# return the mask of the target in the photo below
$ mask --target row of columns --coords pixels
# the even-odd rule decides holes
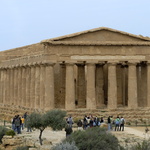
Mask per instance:
[[[137,72],[136,67],[139,62],[136,62],[132,61],[134,62],[129,62],[127,63],[128,67],[128,108],[132,108],[134,109],[138,107],[137,87]],[[116,62],[107,62],[108,66],[108,100],[107,107],[110,109],[116,109],[117,107],[117,82],[116,67],[118,63]],[[95,90],[96,92],[95,83],[95,63],[86,63],[87,71],[86,75],[87,79],[86,90],[86,108],[89,109],[96,109],[96,97]],[[73,68],[75,64],[73,63],[66,63],[66,96],[65,103],[66,109],[75,109],[75,102],[74,104],[75,98],[75,93],[74,76],[74,72]],[[150,63],[147,62],[147,104],[148,108],[150,105],[150,92],[149,93],[150,89]]]
[[[2,66],[0,68],[0,103],[5,104],[30,108],[37,109],[42,109],[47,110],[55,108],[54,91],[54,63],[48,62],[43,62],[45,63],[39,62],[41,63],[30,63],[21,65],[7,66],[6,67]],[[95,75],[95,71],[96,63],[90,63],[86,63],[87,70],[86,75],[87,79],[86,88],[86,109],[96,109],[96,100]],[[66,62],[66,81],[65,85],[66,89],[65,98],[65,109],[70,110],[75,108],[75,93],[74,70],[74,65],[77,63]],[[116,68],[117,62],[107,62],[108,66],[108,100],[107,107],[111,109],[117,109],[117,81]],[[128,62],[128,107],[131,108],[138,108],[137,89],[137,79],[136,68],[137,62]],[[147,91],[150,91],[150,66],[147,61]],[[150,92],[147,92],[147,106],[150,106]],[[105,62],[102,62],[101,65]]]
[[[7,66],[1,66],[0,69],[0,103],[7,105],[11,105],[18,106],[35,109],[42,109],[46,110],[53,109],[54,107],[54,73],[53,69],[54,63],[48,62],[41,63],[36,62],[38,63],[30,63],[21,65]]]

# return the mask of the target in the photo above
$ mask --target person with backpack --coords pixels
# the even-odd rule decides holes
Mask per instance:
[[[124,129],[125,119],[122,117],[121,116],[120,123],[120,132],[121,130],[124,131]]]
[[[119,131],[120,122],[120,118],[118,116],[115,121],[115,132],[116,130]]]
[[[67,118],[67,122],[72,129],[72,125],[74,124],[73,119],[71,116],[71,115]]]
[[[73,131],[71,126],[68,124],[67,124],[65,128],[66,136],[67,137],[69,137]]]
[[[18,114],[14,122],[15,126],[15,131],[17,131],[17,134],[21,134],[21,123],[22,125],[21,119],[19,115]]]

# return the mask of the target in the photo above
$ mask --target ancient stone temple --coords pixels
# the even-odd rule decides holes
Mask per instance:
[[[36,44],[26,46],[0,52],[0,57],[1,61],[0,66],[0,104],[4,106],[13,106],[21,108],[29,108],[35,110],[47,110],[57,108],[69,110],[88,109],[86,110],[103,109],[115,109],[124,108],[133,109],[150,107],[150,38],[131,34],[124,32],[102,27],[56,38],[44,40]]]

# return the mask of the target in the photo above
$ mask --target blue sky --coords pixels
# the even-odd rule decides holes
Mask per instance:
[[[127,32],[138,35],[149,36],[150,38],[150,0],[0,0],[0,38],[1,36],[0,45],[0,51],[37,43],[44,39],[48,39],[64,35],[82,31],[94,28],[101,27],[107,27]]]

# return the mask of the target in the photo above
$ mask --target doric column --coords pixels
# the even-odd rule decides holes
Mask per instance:
[[[36,65],[32,64],[31,69],[31,76],[30,89],[31,91],[30,92],[31,106],[34,110],[35,106],[35,66]]]
[[[108,104],[107,104],[109,109],[116,109],[117,107],[117,86],[116,71],[116,64],[118,63],[114,62],[108,62]]]
[[[147,64],[147,107],[150,107],[150,61],[148,61]]]
[[[40,65],[40,108],[43,109],[45,108],[45,67],[43,63]]]
[[[0,103],[3,103],[3,68],[1,66],[0,71]]]
[[[14,73],[13,66],[11,66],[10,69],[10,105],[13,105],[14,103]]]
[[[7,100],[9,105],[13,104],[11,102],[11,68],[10,65],[7,71],[8,77],[8,85],[7,83],[8,87],[8,92],[7,97],[8,95],[8,100]]]
[[[3,104],[6,104],[6,68],[4,68],[3,71]]]
[[[129,108],[133,108],[134,109],[138,107],[137,94],[137,79],[136,68],[137,62],[128,62],[128,106]]]
[[[6,95],[6,104],[9,104],[9,92],[10,94],[9,89],[9,68],[7,66],[6,71],[6,81],[5,79],[6,87],[6,93],[5,91]]]
[[[26,107],[26,65],[23,65],[22,68],[22,98],[21,103],[22,101],[22,106]]]
[[[65,103],[65,109],[70,110],[76,109],[75,108],[75,92],[74,77],[74,63],[66,63],[66,88]]]
[[[31,82],[30,84],[31,80],[31,69],[29,65],[27,65],[26,70],[26,107],[31,107],[30,102],[30,86]]]
[[[18,70],[18,105],[21,106],[22,106],[22,88],[21,90],[22,86],[21,88],[22,84],[22,70],[20,66],[17,67],[19,67]]]
[[[18,67],[14,66],[14,104],[16,107],[17,103],[17,80],[18,82],[17,73],[17,68]]]
[[[38,109],[40,108],[40,67],[38,63],[35,68],[35,108]]]
[[[45,82],[46,80],[45,85],[45,110],[55,109],[53,108],[55,107],[54,100],[54,71],[53,69],[54,63],[49,63],[51,62],[44,64],[46,65],[45,68],[46,66],[45,70],[46,74],[45,79],[46,77]]]
[[[86,108],[89,109],[96,109],[96,105],[95,90],[95,64],[93,63],[88,63],[86,64],[87,68],[87,84],[86,99]]]

